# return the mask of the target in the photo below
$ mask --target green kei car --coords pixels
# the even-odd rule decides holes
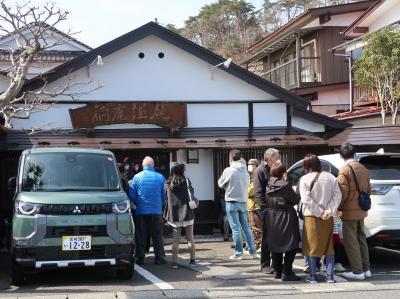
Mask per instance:
[[[15,206],[12,224],[12,284],[18,284],[24,281],[27,274],[48,268],[85,267],[99,266],[106,267],[116,267],[118,279],[132,279],[134,264],[134,226],[132,220],[129,199],[123,190],[113,154],[106,150],[75,148],[35,148],[23,151],[20,161],[18,176],[9,180],[9,187],[16,190],[14,198]]]

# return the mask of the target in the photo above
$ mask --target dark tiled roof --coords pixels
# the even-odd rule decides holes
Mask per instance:
[[[346,141],[355,145],[377,145],[400,144],[400,126],[376,126],[372,127],[362,127],[348,128],[333,137],[328,140],[328,146],[339,146]]]
[[[35,62],[40,61],[52,61],[63,62],[71,60],[85,53],[84,51],[57,51],[53,50],[55,51],[45,51],[41,53],[35,57]],[[10,53],[9,51],[0,49],[0,61],[9,61],[10,59]]]
[[[273,146],[293,146],[316,145],[326,145],[326,140],[318,136],[298,129],[294,129],[287,131],[286,127],[276,128],[256,128],[250,138],[248,128],[207,128],[185,129],[181,130],[177,137],[169,137],[167,130],[161,129],[115,130],[95,130],[93,134],[90,138],[86,130],[70,131],[71,132],[59,131],[49,131],[32,134],[22,131],[10,131],[2,138],[0,138],[0,150],[20,150],[30,148],[37,146],[69,146],[92,147],[111,149],[141,149],[164,148],[174,149],[179,148],[229,148],[236,147],[241,148]]]
[[[379,114],[382,108],[374,106],[376,107],[370,107],[362,109],[350,111],[345,112],[330,116],[333,118],[339,120],[351,119],[356,118],[367,117],[373,115]]]

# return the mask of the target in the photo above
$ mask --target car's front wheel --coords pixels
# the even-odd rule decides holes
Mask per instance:
[[[128,280],[132,279],[134,271],[134,263],[132,260],[132,262],[122,268],[117,269],[117,278],[120,280]]]

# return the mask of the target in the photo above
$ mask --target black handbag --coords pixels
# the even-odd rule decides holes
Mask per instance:
[[[300,204],[299,202],[297,209],[298,217],[302,220],[304,220],[303,208],[303,204],[300,200]],[[314,186],[320,175],[320,173],[318,173],[313,180],[310,186],[310,194]]]
[[[366,192],[360,190],[359,184],[357,178],[353,169],[349,163],[348,165],[350,168],[354,178],[356,186],[357,191],[359,194],[359,205],[362,210],[367,211],[371,209],[371,200],[370,195]]]

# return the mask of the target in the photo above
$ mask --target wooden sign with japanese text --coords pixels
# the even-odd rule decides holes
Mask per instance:
[[[164,128],[168,128],[173,132],[187,126],[187,108],[185,103],[171,103],[149,102],[130,102],[126,103],[91,103],[83,107],[75,109],[69,109],[70,116],[73,128],[75,129],[82,128],[92,128],[103,125],[118,124],[124,124],[128,123],[135,124],[154,124]]]

